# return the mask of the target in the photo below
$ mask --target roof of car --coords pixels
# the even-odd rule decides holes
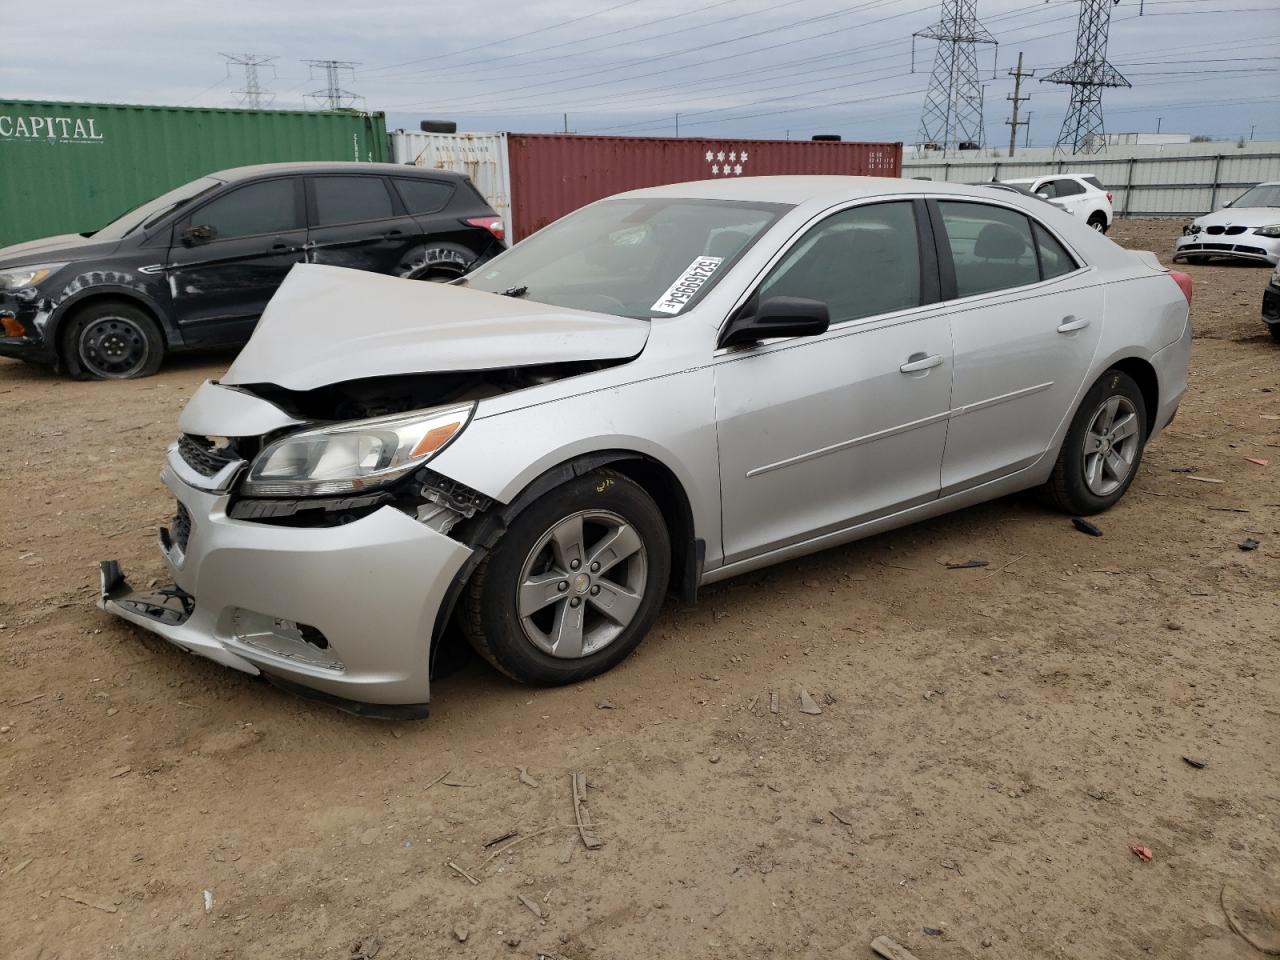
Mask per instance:
[[[1045,179],[1066,178],[1079,179],[1096,178],[1095,174],[1084,174],[1068,172],[1063,173],[1043,174],[1033,177],[1016,178],[1004,179],[1000,182],[1013,185],[1030,184]]]
[[[233,182],[267,175],[299,173],[372,173],[387,175],[429,176],[435,179],[466,179],[463,175],[454,172],[405,164],[401,165],[375,162],[307,161],[295,161],[252,165],[231,168],[210,174],[214,178],[227,182]]]
[[[796,205],[815,199],[831,196],[842,197],[879,196],[887,194],[950,193],[972,196],[987,188],[956,183],[887,177],[815,175],[777,175],[771,176],[724,178],[680,183],[634,190],[618,195],[631,198],[654,197],[768,202]]]

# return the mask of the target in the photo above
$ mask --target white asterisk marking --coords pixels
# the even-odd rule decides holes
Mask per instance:
[[[713,158],[713,153],[710,151],[708,151],[705,156],[706,162],[711,162]]]
[[[724,161],[725,157],[725,152],[721,151],[717,153],[716,158],[719,161]]]
[[[729,162],[732,162],[736,160],[736,153],[731,151],[728,155]]]
[[[711,171],[713,175],[718,175],[719,171],[718,165],[712,164]]]
[[[736,164],[734,167],[734,175],[740,175],[743,169],[741,164]]]
[[[740,159],[743,163],[747,162],[748,158],[748,154],[745,150],[740,155]]]

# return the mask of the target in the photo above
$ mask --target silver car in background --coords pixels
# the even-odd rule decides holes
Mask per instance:
[[[1280,181],[1259,184],[1216,211],[1197,217],[1184,227],[1182,236],[1176,240],[1173,255],[1174,261],[1184,260],[1190,263],[1204,263],[1215,257],[1241,258],[1273,265],[1280,263]]]
[[[670,593],[692,601],[702,585],[1034,486],[1068,512],[1091,515],[1114,505],[1135,478],[1144,446],[1173,418],[1188,381],[1190,280],[1164,270],[1152,254],[1127,252],[1070,215],[1011,191],[889,178],[746,177],[635,190],[588,206],[539,232],[454,285],[431,285],[326,266],[296,266],[225,377],[204,384],[185,407],[162,477],[178,504],[160,543],[175,583],[156,593],[133,591],[116,562],[104,561],[102,607],[192,652],[359,712],[401,716],[426,713],[434,653],[455,626],[499,670],[529,684],[566,684],[607,670],[638,646]]]

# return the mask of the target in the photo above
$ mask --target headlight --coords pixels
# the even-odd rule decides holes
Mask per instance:
[[[0,288],[10,292],[37,285],[51,274],[66,264],[60,263],[45,264],[0,271]]]
[[[1259,236],[1270,238],[1280,238],[1280,224],[1273,224],[1260,227],[1255,229],[1255,234]]]
[[[268,446],[255,458],[242,489],[245,494],[264,496],[309,496],[360,492],[389,484],[431,459],[464,429],[474,412],[474,402],[353,422],[298,432]]]

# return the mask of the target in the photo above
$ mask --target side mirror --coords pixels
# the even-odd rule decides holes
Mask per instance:
[[[1222,204],[1222,208],[1228,208],[1232,206],[1235,200],[1228,200]]]
[[[720,339],[720,347],[755,343],[764,339],[782,337],[813,336],[826,332],[830,324],[829,310],[825,303],[813,299],[790,297],[769,297],[755,307],[731,320]]]
[[[181,235],[181,239],[184,245],[190,246],[196,243],[205,242],[211,240],[215,234],[214,228],[208,225],[192,225],[183,230]]]
[[[1050,195],[1045,192],[1036,192],[1035,196],[1043,200],[1050,200]]]

